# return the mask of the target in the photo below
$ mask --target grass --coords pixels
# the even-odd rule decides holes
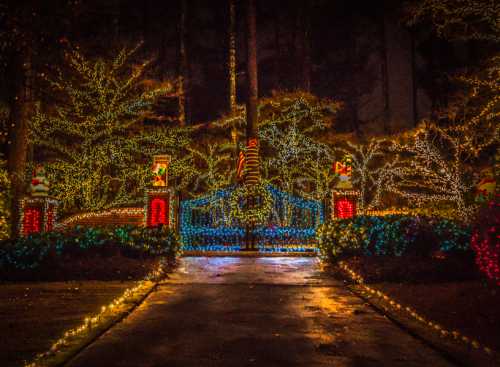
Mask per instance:
[[[485,355],[446,341],[433,331],[415,322],[403,312],[399,312],[392,308],[380,297],[369,295],[363,292],[363,287],[356,285],[351,286],[354,291],[368,298],[373,305],[387,311],[387,313],[407,327],[455,357],[462,365],[497,366],[500,348],[500,288],[492,284],[488,284],[479,274],[470,258],[431,259],[427,258],[405,257],[394,258],[388,257],[353,257],[345,260],[349,267],[362,276],[370,287],[385,294],[404,307],[409,306],[427,320],[434,322],[451,331],[457,330],[463,335],[478,341],[481,345],[491,348],[495,351],[493,359],[487,359]]]
[[[76,282],[47,282],[35,283],[27,282],[5,283],[0,285],[0,336],[0,365],[7,367],[23,365],[24,361],[29,361],[38,353],[43,352],[50,348],[54,340],[58,339],[66,330],[78,326],[86,316],[96,313],[100,310],[102,305],[106,305],[135,283],[131,281],[80,281]]]
[[[375,288],[398,299],[402,304],[411,305],[425,315],[428,319],[437,321],[446,328],[452,330],[458,330],[464,334],[475,338],[483,344],[491,347],[500,352],[500,291],[486,286],[480,281],[464,281],[462,282],[450,282],[430,284],[377,283],[371,285]]]

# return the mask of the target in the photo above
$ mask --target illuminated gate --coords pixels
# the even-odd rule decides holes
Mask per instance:
[[[267,189],[273,199],[273,205],[266,224],[254,228],[251,232],[259,251],[280,252],[303,252],[316,250],[316,241],[315,236],[317,226],[323,222],[324,218],[323,207],[319,201],[303,199],[281,191],[274,186],[268,185]],[[180,224],[180,234],[184,250],[229,251],[237,251],[245,247],[245,228],[231,215],[230,202],[230,197],[235,188],[230,187],[193,200],[186,200],[181,203]]]

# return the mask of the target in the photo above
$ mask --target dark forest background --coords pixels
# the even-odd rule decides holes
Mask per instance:
[[[335,128],[346,131],[361,130],[367,133],[390,133],[413,127],[424,117],[437,117],[439,111],[447,108],[448,96],[454,94],[447,76],[474,67],[484,51],[477,42],[452,42],[440,39],[425,25],[413,30],[404,24],[405,3],[401,1],[317,1],[257,1],[257,25],[259,80],[259,96],[269,96],[276,90],[302,89],[322,97],[330,97],[345,103]],[[228,86],[227,80],[229,9],[227,0],[207,1],[196,0],[144,1],[117,0],[59,1],[50,0],[5,2],[1,5],[2,23],[2,41],[0,97],[3,106],[15,106],[22,83],[37,83],[38,76],[49,73],[54,66],[61,63],[63,51],[77,46],[90,57],[116,54],[121,47],[143,42],[139,57],[154,59],[148,78],[159,80],[173,78],[182,73],[189,77],[186,93],[186,122],[194,124],[210,122],[227,112]],[[237,95],[240,103],[245,101],[246,81],[245,19],[244,8],[237,0],[236,5],[237,43]],[[177,103],[166,98],[157,105],[157,114],[176,117]],[[51,99],[51,95],[44,95],[44,88],[31,88],[37,100]],[[10,120],[15,120],[16,108],[8,108],[12,117],[5,119],[4,134],[8,134]],[[180,41],[185,42],[185,56],[179,57]]]

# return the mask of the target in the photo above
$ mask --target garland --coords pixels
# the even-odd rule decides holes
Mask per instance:
[[[234,190],[230,198],[231,213],[233,217],[239,220],[242,225],[248,225],[263,224],[268,218],[271,212],[273,205],[273,199],[271,195],[264,184],[258,184],[256,185],[249,185],[241,186]],[[251,209],[247,205],[249,198],[260,198],[258,205],[254,205]],[[243,205],[239,204],[243,201]]]

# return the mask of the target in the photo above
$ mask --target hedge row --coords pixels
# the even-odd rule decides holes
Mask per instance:
[[[399,215],[390,215],[385,217],[359,216],[353,218],[330,221],[320,226],[317,231],[318,243],[321,254],[329,259],[334,260],[342,256],[357,255],[380,255],[399,256],[406,255],[429,256],[437,251],[446,252],[464,252],[469,251],[471,232],[470,228],[457,222],[442,218]]]
[[[175,232],[164,226],[148,228],[128,226],[109,228],[77,227],[65,232],[50,232],[33,234],[22,238],[0,241],[0,269],[7,270],[22,270],[35,269],[47,263],[56,262],[61,258],[75,258],[87,256],[111,256],[119,253],[123,256],[133,258],[139,258],[147,256],[161,256],[174,257],[180,248],[180,242]]]

